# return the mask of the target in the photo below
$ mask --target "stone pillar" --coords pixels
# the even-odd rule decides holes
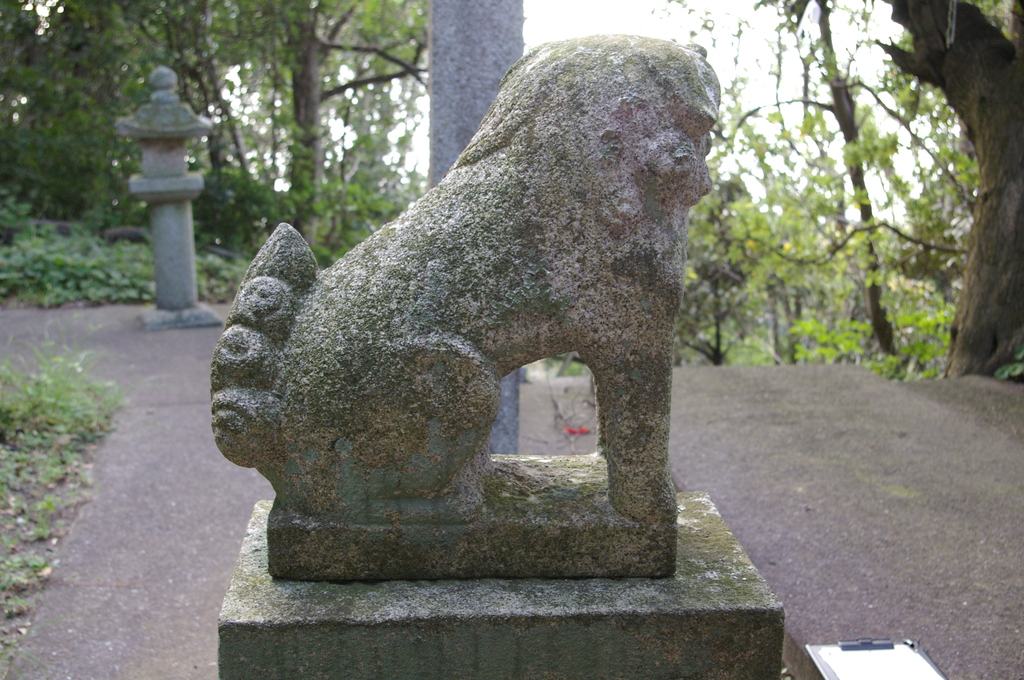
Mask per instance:
[[[211,127],[209,119],[195,115],[187,105],[180,103],[175,72],[162,65],[150,74],[149,83],[154,89],[150,104],[144,105],[132,116],[118,120],[117,134],[137,140],[142,150],[142,173],[129,179],[129,191],[134,197],[147,202],[152,236],[156,290],[156,308],[147,310],[142,316],[143,325],[148,330],[221,325],[221,320],[207,307],[198,303],[191,201],[204,189],[201,174],[188,172],[186,157],[186,139],[207,135]]]
[[[497,93],[500,82],[505,73],[523,54],[523,0],[432,0],[430,8],[430,161],[429,180],[431,188],[438,183],[468,144]],[[514,455],[518,452],[519,396],[520,371],[516,371],[502,380],[499,411],[491,436],[491,452],[497,454]]]

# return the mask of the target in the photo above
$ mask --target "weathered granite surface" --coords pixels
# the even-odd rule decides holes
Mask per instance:
[[[430,74],[429,83],[430,105],[430,156],[429,183],[431,187],[439,183],[472,138],[498,92],[503,76],[523,55],[523,0],[435,0],[430,3]]]
[[[293,578],[379,579],[416,574],[433,578],[484,576],[668,576],[674,572],[676,507],[667,463],[673,326],[681,292],[688,208],[711,189],[705,157],[719,101],[719,85],[700,48],[631,36],[600,36],[539,46],[510,69],[481,129],[441,184],[322,274],[299,233],[284,224],[269,238],[245,277],[212,362],[213,422],[219,448],[232,462],[256,468],[271,481],[277,494],[268,529],[271,574]],[[598,450],[607,462],[607,502],[577,505],[578,513],[561,515],[562,534],[544,534],[549,553],[529,548],[539,530],[527,529],[563,511],[562,496],[529,495],[517,505],[518,518],[495,511],[493,488],[502,479],[535,475],[524,463],[494,464],[487,444],[498,401],[498,378],[529,362],[574,349],[594,372],[599,426]],[[484,540],[500,531],[503,542]]]
[[[221,680],[249,678],[314,680],[320,678],[450,680],[538,679],[584,680],[778,679],[784,619],[781,605],[758,574],[704,493],[679,494],[678,565],[674,578],[609,580],[478,579],[457,581],[402,581],[335,583],[280,580],[268,575],[265,530],[270,502],[257,503],[220,617],[219,667]]]
[[[149,75],[148,84],[155,90],[151,95],[151,103],[144,105],[132,116],[119,119],[116,124],[116,130],[119,135],[131,138],[156,142],[204,136],[211,130],[211,122],[207,117],[196,116],[189,106],[180,102],[180,98],[177,93],[178,81],[175,71],[165,66],[159,66]],[[168,176],[183,174],[185,165],[184,156],[179,159],[175,153],[173,164],[167,172]],[[160,176],[160,171],[147,171],[144,165],[144,176]]]

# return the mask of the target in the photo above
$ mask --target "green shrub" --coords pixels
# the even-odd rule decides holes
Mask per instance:
[[[149,246],[145,244],[122,242],[107,244],[97,237],[78,232],[68,237],[60,236],[45,228],[23,228],[10,246],[0,248],[0,298],[15,298],[24,303],[48,307],[74,302],[100,303],[105,302],[144,302],[152,299],[154,292],[152,256]]]
[[[149,244],[121,241],[110,244],[96,236],[78,231],[67,237],[58,235],[48,228],[22,228],[9,246],[0,246],[0,300],[14,300],[24,304],[52,307],[75,302],[92,304],[111,303],[139,303],[154,299],[153,256]],[[196,257],[199,298],[209,302],[229,302],[249,263],[244,259],[226,259],[214,254],[200,251]]]
[[[1024,382],[1024,345],[1021,345],[1016,348],[1014,355],[1015,361],[1005,364],[996,370],[994,375],[997,379]]]
[[[239,285],[250,263],[248,259],[238,258],[230,259],[221,257],[215,254],[206,252],[199,252],[196,257],[198,284],[198,293],[201,300],[213,303],[223,303],[232,301]]]
[[[954,312],[952,305],[940,304],[936,310],[899,312],[894,313],[893,325],[896,335],[896,355],[884,355],[874,350],[871,324],[855,320],[841,320],[833,328],[813,319],[805,319],[794,322],[790,332],[796,342],[795,357],[801,363],[859,364],[888,379],[905,380],[940,377],[949,345],[949,328]]]
[[[212,243],[238,252],[253,254],[279,222],[288,214],[283,205],[284,193],[274,191],[272,187],[253,179],[246,171],[239,168],[225,168],[206,173],[204,177],[204,190],[193,202],[193,211],[197,240],[203,244]]]

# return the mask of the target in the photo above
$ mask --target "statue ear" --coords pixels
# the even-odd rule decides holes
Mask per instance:
[[[268,239],[252,262],[243,280],[242,285],[257,277],[268,276],[282,280],[298,292],[304,292],[317,280],[318,266],[311,250],[299,232],[286,223],[281,223]]]

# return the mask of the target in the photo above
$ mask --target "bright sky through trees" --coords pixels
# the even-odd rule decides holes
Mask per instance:
[[[597,34],[632,34],[677,41],[684,44],[695,42],[709,51],[708,59],[724,85],[740,73],[750,79],[744,93],[744,105],[751,108],[775,102],[775,81],[769,74],[777,59],[771,43],[776,18],[771,7],[755,13],[755,0],[691,0],[685,4],[656,0],[524,0],[524,38],[527,50],[542,43]],[[424,118],[417,131],[413,152],[407,163],[426,175],[428,159],[428,126]],[[862,72],[877,73],[882,67],[883,53],[878,48],[869,53],[862,51],[854,57],[863,64]],[[872,36],[884,40],[897,36],[902,29],[886,17],[879,17]],[[857,36],[848,27],[837,25],[833,28],[838,48],[851,50]],[[796,62],[787,69],[793,80],[785,85],[798,96],[800,65]],[[740,46],[735,39],[736,29],[742,21],[744,28]],[[817,36],[816,27],[809,26],[808,40]],[[421,108],[425,112],[429,107],[424,98]],[[711,24],[707,26],[705,17],[710,18]]]
[[[747,110],[799,98],[801,66],[796,51],[790,50],[783,56],[782,79],[777,82],[771,71],[778,69],[777,54],[773,45],[777,15],[772,7],[755,10],[755,0],[690,0],[680,3],[663,0],[552,0],[524,0],[525,25],[524,34],[527,49],[546,42],[603,33],[635,34],[686,43],[693,42],[709,50],[708,58],[724,86],[737,76],[748,78],[740,103]],[[871,83],[884,68],[885,55],[880,48],[865,48],[856,28],[841,24],[838,16],[832,19],[837,52],[853,64],[852,73]],[[895,42],[902,31],[882,10],[871,15],[872,39]],[[803,111],[798,105],[786,105],[781,112],[796,126]],[[818,36],[817,26],[805,16],[803,41],[815,40]],[[906,173],[910,157],[895,159],[897,168]],[[742,36],[738,42],[735,34],[742,23]],[[737,163],[746,162],[741,159],[732,159]]]

